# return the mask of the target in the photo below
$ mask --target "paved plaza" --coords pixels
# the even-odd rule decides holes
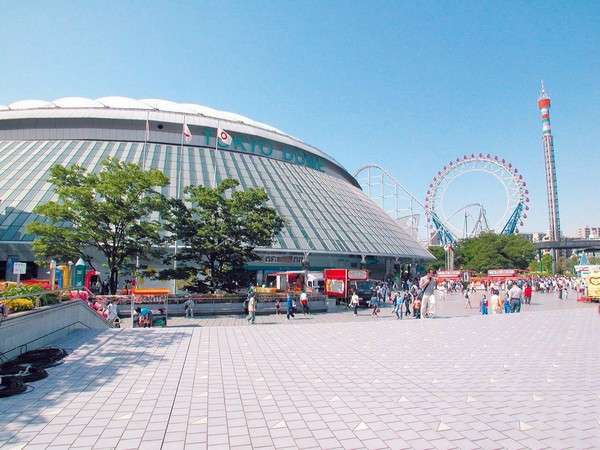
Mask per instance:
[[[441,449],[502,448],[600,448],[600,317],[596,306],[576,304],[572,299],[562,304],[548,295],[521,314],[480,317],[464,311],[461,298],[448,299],[445,319],[399,321],[388,317],[373,319],[367,316],[354,318],[348,313],[326,314],[289,322],[264,315],[254,327],[238,319],[198,319],[196,325],[160,329],[110,330],[99,334],[77,333],[60,342],[71,351],[64,364],[50,369],[50,378],[34,383],[27,394],[0,400],[0,448],[196,449],[201,448],[437,448]]]

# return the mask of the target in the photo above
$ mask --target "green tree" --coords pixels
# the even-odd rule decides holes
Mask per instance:
[[[542,255],[541,260],[541,264],[542,272],[551,273],[552,273],[553,269],[552,270],[553,263],[553,259],[551,254],[550,253],[546,253]]]
[[[429,262],[427,266],[427,270],[432,269],[435,271],[445,268],[445,249],[441,246],[429,246],[428,249],[432,255],[436,258],[436,260]]]
[[[244,278],[244,264],[258,258],[254,248],[269,246],[283,227],[284,221],[273,208],[267,206],[268,196],[262,188],[236,189],[240,183],[233,179],[225,179],[215,188],[200,186],[188,186],[185,190],[185,201],[171,198],[169,211],[165,220],[165,229],[182,244],[176,256],[177,270],[162,270],[161,278],[187,279],[191,285],[189,289],[201,291],[221,289],[228,290],[234,289]],[[165,262],[172,263],[174,256],[168,256]]]
[[[455,247],[457,264],[464,269],[474,270],[481,273],[486,272],[491,269],[500,269],[504,268],[521,269],[527,269],[530,263],[535,256],[535,248],[533,244],[524,238],[518,235],[504,235],[491,232],[483,233],[477,237],[463,240]]]
[[[570,273],[569,270],[569,263],[566,257],[562,256],[559,256],[556,263],[556,267],[555,270],[557,274],[566,274]]]
[[[576,255],[572,255],[567,261],[567,271],[570,275],[575,273],[575,266],[579,264],[579,257]]]
[[[152,248],[161,242],[159,221],[151,218],[154,212],[163,210],[166,201],[157,189],[170,183],[168,178],[158,170],[142,170],[138,165],[126,163],[110,158],[103,162],[102,168],[98,173],[88,172],[80,166],[65,167],[60,165],[51,168],[49,180],[59,199],[36,207],[34,212],[47,219],[28,224],[28,232],[34,235],[33,248],[38,258],[51,258],[65,262],[80,257],[93,266],[93,254],[98,252],[103,255],[110,274],[109,285],[111,293],[116,293],[120,271],[133,256],[152,253]]]

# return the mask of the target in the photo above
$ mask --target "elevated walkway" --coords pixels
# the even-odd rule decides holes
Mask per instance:
[[[13,314],[4,319],[0,319],[0,361],[13,358],[23,352],[42,347],[75,331],[82,330],[96,330],[101,331],[109,328],[108,324],[84,303],[78,299],[40,308],[30,311]]]

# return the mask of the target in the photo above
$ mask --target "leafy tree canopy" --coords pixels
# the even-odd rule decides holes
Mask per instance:
[[[221,289],[228,290],[235,289],[247,262],[258,258],[254,251],[256,247],[268,247],[283,228],[284,221],[273,208],[267,206],[268,196],[262,188],[238,189],[239,181],[232,179],[225,179],[215,188],[200,186],[188,186],[185,190],[185,200],[170,199],[170,207],[165,222],[165,227],[181,244],[176,255],[177,269],[161,271],[161,278],[191,279],[191,290],[201,291]],[[173,256],[169,256],[166,262],[173,262]]]
[[[58,165],[51,168],[49,180],[59,199],[36,207],[33,211],[47,219],[28,224],[28,232],[34,234],[33,248],[38,258],[45,259],[51,258],[61,261],[75,260],[80,257],[93,266],[92,255],[94,251],[101,253],[110,272],[109,286],[112,294],[116,292],[119,272],[132,256],[150,252],[153,247],[161,242],[160,227],[157,214],[151,214],[164,208],[165,201],[158,188],[168,185],[169,179],[159,170],[142,170],[139,166],[109,158],[102,163],[102,168],[98,173],[88,172],[78,165],[67,167]]]
[[[527,269],[529,264],[535,256],[536,251],[534,245],[526,239],[518,235],[505,235],[490,232],[483,233],[477,237],[463,240],[459,242],[455,249],[457,258],[456,263],[462,268],[476,271],[482,273],[490,269],[500,269],[504,268],[523,269]]]

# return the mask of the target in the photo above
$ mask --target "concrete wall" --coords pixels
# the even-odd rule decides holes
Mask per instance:
[[[108,328],[107,323],[103,320],[85,304],[79,300],[73,300],[54,305],[44,307],[31,311],[13,314],[0,322],[0,357],[7,359],[11,359],[23,352],[48,345],[49,343],[66,335],[76,330],[85,329],[103,330]]]

